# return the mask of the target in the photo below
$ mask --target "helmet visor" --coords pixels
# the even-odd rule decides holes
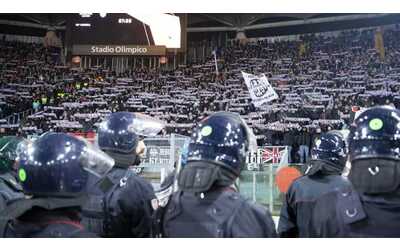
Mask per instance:
[[[135,118],[132,123],[128,128],[129,131],[134,133],[140,136],[148,137],[152,137],[157,135],[162,129],[164,129],[165,125],[163,122],[159,120],[149,116],[137,113],[135,113]]]
[[[83,139],[79,139],[85,143],[82,154],[80,155],[79,160],[82,165],[83,169],[94,175],[98,177],[104,177],[113,167],[115,163],[113,159],[94,145]]]

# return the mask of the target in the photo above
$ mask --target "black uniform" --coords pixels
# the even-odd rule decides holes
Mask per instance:
[[[394,195],[380,196],[359,195],[354,189],[349,188],[330,192],[319,199],[314,208],[314,213],[312,217],[312,231],[311,233],[313,237],[400,237],[400,199]]]
[[[86,231],[79,221],[79,210],[72,208],[64,208],[53,210],[48,210],[41,208],[35,207],[26,212],[21,216],[8,224],[4,233],[4,237],[11,238],[92,238],[97,236],[87,231]]]
[[[103,237],[150,237],[151,235],[153,208],[157,207],[157,201],[152,185],[137,175],[129,167],[139,165],[145,146],[142,137],[155,136],[164,128],[164,124],[158,120],[142,114],[126,112],[117,112],[109,115],[101,124],[97,132],[97,143],[101,150],[105,152],[115,160],[115,168],[111,172],[107,174],[107,178],[101,181],[91,192],[90,202],[83,209],[84,221],[90,231],[95,233]]]
[[[309,176],[303,176],[294,181],[287,192],[281,211],[278,227],[278,232],[281,237],[310,237],[312,236],[310,232],[312,211],[314,204],[320,196],[335,189],[335,188],[347,185],[349,185],[345,178],[339,175],[329,175],[321,172],[317,174]],[[324,164],[323,162],[319,162],[316,164]]]
[[[102,237],[148,237],[151,235],[152,215],[153,211],[152,202],[156,199],[153,188],[150,183],[135,174],[133,170],[129,169],[115,167],[108,173],[107,178],[108,184],[103,181],[97,184],[90,193],[90,201],[84,207],[82,212],[83,216],[83,224],[92,232]],[[95,179],[91,181],[99,181]]]
[[[183,158],[185,159],[177,178],[179,190],[171,196],[166,207],[161,225],[162,236],[167,237],[276,237],[275,227],[271,216],[267,209],[252,203],[239,195],[236,191],[231,188],[245,166],[248,152],[257,150],[256,139],[251,130],[238,114],[227,112],[218,112],[200,121],[192,134],[186,154]]]
[[[80,209],[87,201],[88,178],[93,175],[102,178],[113,167],[114,163],[112,159],[86,141],[64,133],[46,133],[34,141],[21,145],[18,156],[18,176],[24,192],[29,198],[16,200],[9,202],[4,210],[0,212],[0,236],[7,237],[93,237],[96,236],[86,232],[80,222]]]
[[[345,187],[350,185],[346,179],[340,176],[343,169],[346,155],[345,152],[345,143],[342,135],[338,132],[333,131],[322,135],[320,139],[314,143],[311,153],[313,160],[309,163],[305,172],[305,176],[299,178],[293,182],[286,194],[285,200],[281,210],[278,232],[281,237],[310,237],[312,211],[315,203],[319,197],[338,188]]]
[[[166,209],[163,225],[164,237],[205,237],[209,238],[214,237],[276,237],[275,226],[271,216],[267,209],[251,202],[245,199],[232,189],[228,188],[220,188],[204,193],[204,197],[200,194],[197,195],[193,193],[179,191],[173,195]]]
[[[382,106],[365,110],[358,116],[350,128],[349,141],[349,159],[351,167],[348,177],[352,187],[341,188],[326,194],[317,201],[313,210],[312,223],[312,235],[318,237],[400,237],[400,141],[399,137],[400,131],[400,111],[387,106]]]

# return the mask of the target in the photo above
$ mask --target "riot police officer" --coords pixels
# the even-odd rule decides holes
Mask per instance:
[[[18,144],[24,140],[22,137],[10,136],[5,136],[0,139],[0,211],[4,209],[8,204],[16,200],[25,198],[22,187],[18,181],[16,177],[16,172],[14,166],[16,156],[16,152]]]
[[[101,149],[115,160],[115,166],[111,172],[107,174],[108,185],[95,185],[91,191],[90,200],[83,210],[83,223],[90,231],[102,237],[147,237],[151,236],[152,219],[153,210],[157,207],[157,202],[153,188],[150,183],[135,174],[131,167],[140,164],[141,157],[145,148],[143,141],[143,136],[156,136],[163,128],[163,124],[159,121],[145,115],[127,112],[117,112],[111,114],[105,121],[100,124],[97,133],[97,141],[98,145]]]
[[[188,150],[187,163],[179,173],[178,180],[179,190],[173,194],[166,207],[161,229],[163,237],[272,237],[276,236],[274,223],[268,210],[243,198],[235,189],[233,185],[245,164],[246,155],[249,150],[255,150],[257,146],[255,136],[239,115],[228,112],[218,112],[202,120],[192,134]]]
[[[314,143],[311,153],[312,160],[308,164],[305,175],[295,180],[289,188],[282,207],[278,227],[278,232],[281,237],[310,237],[310,226],[313,204],[317,198],[326,193],[331,191],[340,186],[347,185],[347,181],[341,176],[346,160],[346,145],[342,134],[337,130],[322,134]]]
[[[313,236],[318,237],[400,237],[400,231],[400,115],[400,111],[388,106],[378,106],[364,111],[357,117],[350,128],[349,140],[349,159],[351,163],[351,169],[348,177],[353,187],[341,188],[333,192],[328,193],[320,198],[315,205],[313,215]]]
[[[24,192],[32,198],[14,201],[0,215],[0,220],[8,222],[4,231],[0,233],[6,237],[32,237],[36,238],[43,237],[93,237],[96,236],[86,231],[80,223],[80,208],[87,200],[88,179],[90,175],[103,176],[113,167],[114,161],[100,150],[95,148],[88,142],[63,133],[46,133],[34,141],[29,142],[20,147],[17,160],[19,180],[22,184]]]

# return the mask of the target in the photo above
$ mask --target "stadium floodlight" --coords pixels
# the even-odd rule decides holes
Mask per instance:
[[[101,18],[105,18],[107,15],[107,13],[99,13],[99,14]]]
[[[163,45],[169,48],[181,48],[181,29],[179,17],[172,15],[167,14],[163,14],[133,13],[127,13],[131,16],[148,25],[149,26],[154,39],[155,45]]]

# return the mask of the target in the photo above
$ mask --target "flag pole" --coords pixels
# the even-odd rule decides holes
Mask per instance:
[[[215,64],[216,75],[218,76],[219,75],[217,62],[216,51],[215,50],[213,51]]]

